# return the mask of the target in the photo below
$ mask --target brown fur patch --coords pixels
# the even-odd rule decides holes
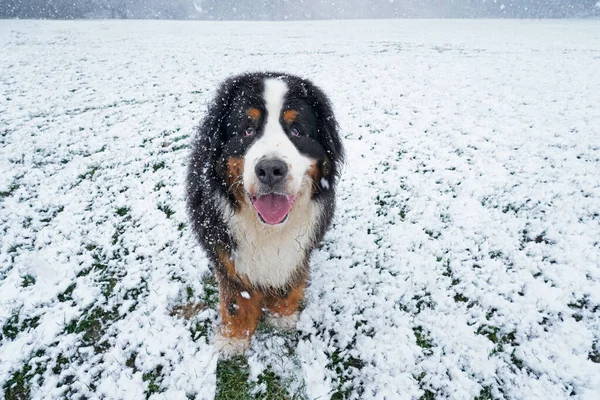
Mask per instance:
[[[282,297],[274,295],[270,295],[265,298],[265,305],[270,312],[276,316],[287,316],[292,314],[298,310],[300,301],[303,299],[305,284],[303,281],[299,286],[289,292],[286,297]]]
[[[229,276],[233,278],[236,277],[235,265],[228,252],[221,248],[222,247],[217,247],[217,256],[220,262],[225,268],[225,270]]]
[[[240,277],[236,271],[234,262],[231,257],[230,253],[219,246],[216,251],[217,251],[217,256],[220,263],[224,268],[228,278],[236,283],[241,286],[246,287],[250,287],[250,283],[246,277]]]
[[[260,118],[262,114],[260,110],[256,108],[250,108],[247,113],[250,118],[255,121],[258,121]]]
[[[319,186],[319,183],[320,173],[318,165],[315,163],[311,163],[311,164],[308,171],[308,176],[311,178],[312,182],[312,193],[316,192]]]
[[[284,121],[288,124],[290,124],[296,120],[298,113],[296,110],[286,110],[285,112],[284,110],[283,117]]]
[[[231,338],[247,338],[254,334],[257,325],[262,312],[261,306],[263,299],[262,293],[258,292],[247,292],[250,298],[243,297],[240,292],[234,291],[233,288],[229,287],[226,280],[221,280],[220,285],[220,302],[219,306],[221,321],[221,325],[220,329],[223,336]]]
[[[243,178],[244,166],[244,162],[243,158],[230,157],[226,161],[225,180],[228,186],[228,191],[233,195],[239,206],[243,205],[244,199]]]

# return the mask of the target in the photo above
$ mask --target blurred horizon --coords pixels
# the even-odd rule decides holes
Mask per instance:
[[[216,0],[60,0],[0,0],[0,18],[35,19],[154,19],[177,20],[298,20],[375,19],[452,18],[549,19],[578,18],[600,18],[600,0],[384,0],[354,0],[346,1],[324,0],[264,0],[260,1],[238,0],[221,1]]]

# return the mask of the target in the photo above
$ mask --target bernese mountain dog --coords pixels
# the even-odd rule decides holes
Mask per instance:
[[[214,342],[224,355],[241,354],[247,349],[263,310],[273,325],[286,329],[296,327],[299,306],[309,274],[309,258],[330,225],[335,207],[335,190],[344,156],[344,151],[330,102],[324,93],[309,80],[283,73],[248,73],[232,77],[222,83],[193,139],[187,179],[187,206],[193,230],[212,264],[219,286],[219,304],[220,326]]]

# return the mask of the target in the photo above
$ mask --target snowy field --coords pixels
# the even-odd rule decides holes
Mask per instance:
[[[102,22],[0,21],[0,398],[207,399],[261,398],[330,399],[599,399],[600,387],[600,22],[550,21],[362,21],[298,23]],[[297,332],[282,332],[262,323],[246,357],[220,362],[211,345],[216,323],[216,287],[204,256],[190,232],[184,208],[183,181],[190,137],[218,83],[232,73],[265,68],[302,74],[324,88],[335,105],[348,153],[334,226],[312,259],[312,277]],[[182,314],[195,303],[197,314],[186,320]]]

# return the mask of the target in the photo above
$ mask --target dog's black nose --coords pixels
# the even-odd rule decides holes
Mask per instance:
[[[255,172],[260,182],[267,185],[271,186],[279,183],[284,180],[287,175],[288,169],[287,164],[281,160],[277,159],[266,159],[261,161],[257,164],[255,168]]]

